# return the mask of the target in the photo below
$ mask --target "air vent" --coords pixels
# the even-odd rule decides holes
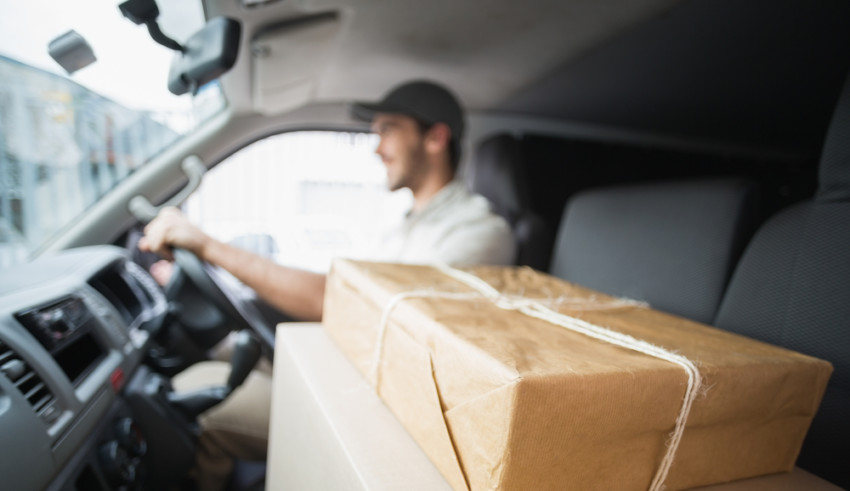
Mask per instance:
[[[59,414],[54,404],[55,398],[38,374],[8,346],[0,341],[0,372],[9,379],[27,400],[39,416],[48,423],[52,423]]]

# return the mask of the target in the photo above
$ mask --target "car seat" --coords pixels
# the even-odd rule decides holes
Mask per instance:
[[[555,276],[610,294],[647,302],[654,308],[705,323],[712,323],[726,286],[741,252],[756,226],[757,214],[757,187],[744,179],[729,178],[654,182],[606,187],[580,192],[568,201],[563,215],[550,271]]]
[[[530,192],[525,173],[521,144],[516,138],[507,134],[500,134],[483,140],[477,148],[468,177],[468,182],[471,190],[484,196],[490,201],[494,212],[502,216],[511,226],[517,246],[516,264],[529,266],[536,269],[545,271],[548,267],[554,234],[550,226],[536,213],[531,210],[529,195]]]
[[[780,212],[762,226],[747,248],[731,280],[715,321],[718,327],[830,361],[835,366],[825,396],[804,443],[798,462],[799,466],[845,488],[850,488],[850,78],[848,78],[828,129],[821,156],[818,190],[813,199]]]

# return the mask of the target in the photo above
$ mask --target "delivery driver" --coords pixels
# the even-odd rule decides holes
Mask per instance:
[[[508,223],[491,212],[485,198],[470,193],[460,180],[454,180],[460,157],[460,144],[464,128],[462,108],[450,92],[435,83],[415,80],[392,89],[380,103],[356,103],[351,110],[356,118],[369,121],[380,139],[376,152],[385,164],[389,190],[410,189],[413,195],[413,206],[401,223],[391,224],[370,255],[370,259],[392,262],[417,263],[442,262],[453,264],[512,264],[515,254],[514,240]],[[170,257],[169,247],[179,247],[194,253],[201,259],[225,269],[254,290],[264,300],[295,319],[321,321],[325,283],[324,275],[279,265],[265,258],[214,239],[195,227],[176,208],[164,209],[145,229],[145,235],[139,242],[139,249]],[[201,417],[203,429],[198,452],[198,484],[201,489],[224,489],[232,467],[232,459],[265,460],[269,422],[271,382],[269,376],[255,371],[239,391],[225,402]],[[204,379],[210,385],[223,382],[228,371],[226,363],[214,370],[209,366],[218,362],[207,362],[191,367],[183,377],[194,381],[181,383],[179,374],[174,385],[184,390]],[[213,371],[221,377],[216,380],[209,380]]]

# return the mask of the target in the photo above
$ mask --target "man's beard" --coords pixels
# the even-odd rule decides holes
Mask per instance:
[[[427,169],[425,159],[425,151],[423,145],[418,145],[410,150],[405,163],[405,166],[399,169],[400,171],[393,180],[388,174],[387,188],[392,192],[405,188],[410,188],[414,193],[424,178]]]

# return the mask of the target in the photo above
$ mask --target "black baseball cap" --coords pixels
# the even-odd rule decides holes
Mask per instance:
[[[445,123],[451,131],[452,140],[457,144],[463,136],[464,127],[463,110],[455,96],[446,88],[434,82],[421,80],[401,84],[392,89],[380,102],[375,103],[357,102],[352,105],[352,114],[355,118],[365,121],[372,121],[377,113],[405,114],[427,124]]]

